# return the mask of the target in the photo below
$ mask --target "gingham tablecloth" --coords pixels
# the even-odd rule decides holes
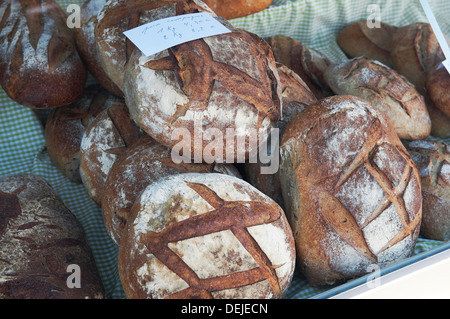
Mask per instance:
[[[72,183],[59,172],[51,163],[46,148],[41,119],[46,113],[37,115],[33,110],[22,106],[13,101],[0,88],[0,176],[21,173],[33,173],[44,177],[61,197],[67,206],[78,218],[84,229],[107,293],[107,297],[115,299],[125,298],[117,269],[117,254],[118,248],[106,233],[100,208],[88,196],[83,185]],[[350,22],[368,17],[368,6],[376,3],[380,6],[382,21],[394,25],[400,26],[420,21],[426,22],[427,20],[418,0],[369,1],[307,0],[274,0],[273,4],[267,9],[251,16],[232,20],[232,25],[251,31],[265,38],[279,34],[293,37],[305,44],[322,52],[335,62],[341,61],[346,58],[337,45],[335,40],[339,31]],[[327,290],[310,287],[301,275],[297,273],[285,298],[309,298]],[[445,33],[450,35],[450,6],[447,0],[431,0],[430,2]],[[416,254],[433,249],[443,243],[420,239],[416,248]],[[83,0],[58,0],[64,11],[71,4],[82,4]],[[90,78],[87,84],[91,84],[94,80]]]

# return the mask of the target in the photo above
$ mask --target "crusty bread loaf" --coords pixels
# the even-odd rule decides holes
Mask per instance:
[[[394,69],[407,78],[416,88],[421,94],[426,95],[426,84],[427,74],[444,60],[444,55],[430,24],[426,23],[415,23],[397,29],[393,36],[392,43],[392,48],[391,55]]]
[[[420,176],[416,166],[399,139],[386,115],[364,100],[353,96],[333,96],[308,107],[289,123],[283,136],[280,148],[281,158],[280,176],[286,212],[295,237],[299,268],[313,285],[324,285],[366,274],[370,265],[385,266],[409,256],[413,253],[419,233],[422,215],[422,201]]]
[[[82,94],[87,77],[87,71],[77,52],[74,37],[71,30],[66,26],[66,16],[59,5],[52,0],[19,1],[11,0],[5,0],[0,3],[0,84],[11,99],[26,106],[34,108],[51,108],[69,104],[77,100]]]
[[[318,51],[304,45],[294,38],[282,35],[277,35],[269,38],[267,40],[273,51],[276,61],[284,65],[299,75],[315,95],[319,99],[333,95],[333,93],[326,82],[324,75],[325,71],[332,63],[325,55]]]
[[[111,167],[120,154],[137,141],[142,134],[142,132],[130,118],[127,107],[122,101],[118,100],[112,105],[100,113],[87,127],[81,141],[80,150],[80,174],[82,182],[91,198],[100,206],[104,192],[104,186]]]
[[[274,0],[203,0],[217,15],[226,19],[232,19],[247,16],[261,11],[267,8]]]
[[[80,149],[81,141],[87,126],[92,122],[99,113],[108,108],[117,101],[121,101],[119,97],[114,96],[101,86],[96,84],[87,87],[79,100],[69,105],[53,109],[48,116],[45,128],[45,137],[47,149],[50,158],[57,168],[67,177],[72,181],[78,183],[82,182],[79,170],[80,164]]]
[[[150,298],[155,299],[170,298],[183,299],[240,299],[279,298],[283,296],[292,278],[295,264],[295,250],[292,233],[282,209],[272,200],[241,179],[224,174],[206,173],[179,174],[162,179],[146,188],[132,207],[132,215],[119,247],[119,272],[127,298],[134,299]]]
[[[259,143],[264,143],[274,122],[279,119],[281,112],[281,88],[274,58],[267,43],[256,35],[228,26],[233,32],[187,42],[148,57],[139,50],[133,52],[125,69],[125,99],[132,117],[142,129],[160,143],[171,148],[183,142],[190,153],[183,156],[194,157],[196,148],[204,151],[202,157],[204,162],[236,161],[240,154],[246,159],[257,153],[257,145],[251,141],[251,135],[260,137]],[[227,147],[227,143],[232,144],[232,137],[237,141],[243,141],[238,148]],[[205,151],[212,141],[215,145],[215,154],[209,154]],[[202,132],[208,129],[216,136],[199,136],[198,131]],[[184,13],[186,9],[176,7],[172,15]],[[188,8],[197,8],[195,2],[187,1]]]
[[[391,58],[392,39],[397,27],[390,25],[386,23],[380,22],[380,27],[376,27],[372,28],[367,25],[367,20],[362,20],[351,23],[342,30],[341,30],[337,39],[337,42],[340,47],[348,57],[353,58],[364,56],[372,60],[376,60],[392,68],[393,64]]]
[[[104,289],[90,249],[88,245],[82,228],[76,218],[63,203],[59,197],[46,181],[35,175],[20,174],[0,177],[0,299],[68,299],[105,298]],[[71,278],[72,275],[79,278]]]
[[[438,108],[450,119],[450,75],[446,68],[441,65],[435,68],[428,73],[427,82],[426,84],[429,97],[433,101],[434,105]]]
[[[80,24],[81,24],[80,28],[75,28],[75,36],[78,52],[86,65],[88,70],[101,85],[110,92],[118,96],[123,96],[123,92],[118,87],[109,77],[101,65],[97,45],[95,39],[95,27],[97,24],[97,16],[102,8],[103,8],[109,0],[86,0],[81,8]]]
[[[119,156],[112,166],[105,183],[101,206],[106,228],[111,238],[118,244],[120,243],[121,234],[127,226],[127,222],[131,207],[138,196],[147,186],[166,176],[184,173],[206,173],[221,172],[235,176],[240,178],[240,174],[234,166],[225,164],[185,163],[175,163],[171,155],[171,150],[155,141],[147,135],[143,135],[140,139]]]
[[[444,143],[431,141],[404,141],[406,148],[419,169],[422,184],[423,202],[423,216],[421,228],[421,235],[425,238],[434,240],[445,241],[450,240],[450,146]]]
[[[375,60],[371,60],[365,57],[358,57],[329,67],[324,74],[328,84],[335,94],[342,95],[354,95],[365,99],[388,116],[400,138],[412,140],[425,139],[430,135],[431,129],[431,120],[423,97],[408,80],[392,69]]]

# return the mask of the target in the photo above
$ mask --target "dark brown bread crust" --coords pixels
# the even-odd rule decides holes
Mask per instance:
[[[232,19],[247,16],[261,11],[267,8],[274,0],[203,0],[218,16],[227,19]]]
[[[77,52],[74,37],[71,30],[66,25],[66,15],[54,0],[6,0],[1,2],[0,11],[4,13],[0,18],[0,83],[9,97],[21,104],[33,108],[48,108],[66,105],[77,100],[82,94],[87,77],[87,71]]]
[[[385,116],[366,101],[353,96],[337,96],[324,99],[308,107],[288,124],[281,143],[281,182],[286,211],[296,239],[297,254],[300,268],[313,285],[324,285],[366,274],[368,266],[372,264],[386,265],[412,254],[419,234],[422,215],[422,201],[420,176],[416,166],[400,141],[390,122]]]
[[[427,80],[427,88],[430,99],[431,99],[436,107],[444,113],[450,121],[450,77],[449,73],[445,67],[441,66],[435,68],[429,72]]]
[[[338,37],[337,42],[341,49],[345,52],[348,57],[353,58],[364,56],[372,60],[376,60],[384,64],[389,67],[393,67],[391,56],[392,42],[393,35],[397,29],[397,27],[381,22],[380,28],[369,28],[367,24],[367,20],[361,20],[350,24],[341,31]]]
[[[320,52],[304,45],[297,40],[287,36],[278,35],[268,38],[267,40],[273,51],[274,57],[276,61],[284,65],[299,75],[306,84],[318,99],[324,98],[333,95],[333,93],[326,82],[324,75],[325,70],[332,64],[328,58]]]
[[[97,24],[97,17],[99,8],[103,7],[107,2],[107,0],[87,0],[81,8],[81,27],[76,29],[75,33],[75,37],[78,51],[88,70],[98,81],[102,86],[114,95],[123,97],[123,93],[119,88],[109,77],[102,67],[99,56],[97,45],[95,41],[95,27]]]
[[[60,171],[72,181],[78,183],[82,183],[79,171],[80,163],[80,147],[82,138],[87,126],[92,122],[99,113],[108,108],[117,101],[123,101],[118,97],[114,96],[101,86],[97,84],[86,88],[81,98],[72,104],[58,108],[53,109],[50,113],[47,120],[45,128],[45,137],[48,153],[51,160]]]
[[[420,172],[422,185],[423,201],[423,218],[421,228],[421,235],[425,238],[442,241],[446,241],[450,240],[450,146],[444,143],[429,141],[404,141],[406,148],[411,155],[417,166]]]
[[[104,290],[90,249],[85,239],[83,229],[74,216],[47,183],[42,178],[32,175],[21,174],[0,178],[0,295],[0,299],[71,299],[104,298]],[[80,267],[81,288],[70,288],[67,283],[72,272],[68,265],[76,265]]]
[[[445,59],[436,37],[433,32],[430,24],[426,23],[415,23],[404,27],[398,28],[393,37],[392,44],[392,50],[391,55],[393,63],[393,67],[401,74],[405,76],[416,88],[422,95],[426,95],[426,84],[427,74],[440,64]]]

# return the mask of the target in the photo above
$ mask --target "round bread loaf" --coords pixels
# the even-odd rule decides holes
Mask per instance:
[[[392,47],[391,55],[394,69],[407,78],[416,88],[422,95],[426,95],[426,84],[427,74],[444,60],[444,55],[430,24],[426,23],[416,23],[396,29],[398,30],[393,34]]]
[[[279,298],[283,296],[292,278],[295,264],[295,250],[292,233],[282,209],[272,200],[241,179],[227,175],[212,173],[192,173],[176,175],[162,179],[146,188],[133,206],[127,230],[122,238],[119,250],[119,272],[127,298],[134,299],[191,298],[212,299],[240,299]]]
[[[105,298],[104,289],[90,249],[86,241],[82,227],[77,220],[46,181],[36,175],[19,174],[0,177],[0,299],[96,299]]]
[[[333,95],[333,93],[326,82],[324,75],[325,71],[332,63],[325,55],[318,51],[304,45],[295,39],[284,35],[278,35],[268,38],[267,40],[273,51],[275,59],[277,62],[281,63],[299,75],[318,99],[324,98]]]
[[[444,143],[431,141],[403,141],[406,147],[419,170],[422,184],[423,204],[423,216],[421,228],[421,234],[424,238],[442,241],[450,241],[450,146]]]
[[[109,0],[86,0],[81,8],[80,24],[81,24],[80,28],[75,28],[75,36],[78,52],[85,63],[88,70],[103,87],[113,94],[119,96],[123,96],[123,92],[118,87],[108,76],[101,65],[97,45],[95,39],[95,27],[98,23],[97,16],[102,8],[103,8]]]
[[[261,11],[267,8],[274,0],[232,0],[234,1],[226,0],[203,0],[217,15],[226,19],[232,19],[247,16]]]
[[[130,213],[131,207],[138,196],[147,186],[155,182],[162,177],[183,173],[204,173],[221,172],[235,176],[240,177],[240,174],[234,166],[225,164],[183,163],[176,163],[171,156],[171,150],[155,141],[147,135],[144,135],[123,153],[119,157],[112,166],[105,183],[102,201],[102,209],[105,225],[108,232],[112,239],[118,244],[120,243],[121,234],[126,228],[128,217]]]
[[[19,103],[32,108],[51,108],[69,104],[75,101],[82,95],[87,76],[87,71],[77,52],[74,38],[72,32],[66,25],[66,16],[59,5],[53,0],[25,1],[5,0],[0,2],[0,84],[11,99]]]
[[[431,129],[431,120],[423,97],[408,80],[392,69],[375,60],[370,60],[365,57],[358,57],[329,67],[324,74],[328,84],[335,94],[342,95],[354,95],[365,99],[388,116],[400,138],[412,140],[424,139],[430,135]]]
[[[80,174],[82,182],[91,198],[100,206],[104,192],[104,186],[111,167],[120,154],[138,140],[142,132],[130,118],[126,105],[119,100],[102,112],[87,126],[82,138],[80,148]]]
[[[372,60],[376,60],[392,68],[393,64],[391,58],[392,39],[397,27],[381,22],[379,27],[368,27],[368,20],[360,20],[350,24],[341,31],[338,37],[337,42],[340,47],[348,57],[353,58],[364,56]]]
[[[80,164],[80,149],[81,141],[87,127],[95,118],[98,114],[120,100],[97,83],[86,88],[81,98],[75,102],[69,105],[53,109],[48,116],[45,128],[45,137],[47,149],[50,159],[61,172],[72,181],[78,183],[82,183],[79,170]]]
[[[279,119],[281,112],[281,86],[275,62],[269,46],[265,41],[253,34],[227,26],[234,32],[192,41],[177,46],[149,57],[145,56],[140,50],[135,50],[130,58],[125,71],[125,99],[132,117],[142,129],[160,143],[172,149],[182,147],[184,157],[196,158],[208,163],[215,162],[241,162],[255,155],[258,150],[258,145],[265,142],[274,122]]]
[[[419,234],[422,215],[422,201],[420,176],[416,166],[399,139],[386,115],[364,100],[353,96],[333,96],[308,107],[289,123],[283,136],[280,148],[281,158],[280,176],[286,212],[295,237],[299,267],[312,285],[325,285],[367,274],[369,266],[376,264],[382,267],[412,255]]]
[[[433,101],[434,105],[438,108],[450,119],[450,75],[446,68],[441,65],[429,72],[427,80],[427,88],[429,97]]]

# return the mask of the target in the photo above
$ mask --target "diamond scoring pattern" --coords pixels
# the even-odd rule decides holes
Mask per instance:
[[[160,232],[149,232],[145,234],[141,238],[148,250],[160,261],[187,283],[190,287],[168,296],[167,299],[190,298],[196,298],[213,299],[212,292],[246,286],[267,280],[275,294],[280,295],[281,289],[275,269],[281,266],[274,266],[255,240],[248,231],[247,227],[271,223],[281,218],[281,210],[273,208],[271,204],[260,202],[225,201],[221,198],[210,188],[200,183],[185,183],[211,205],[214,210],[170,225]],[[169,248],[168,244],[225,230],[230,230],[243,246],[255,260],[259,267],[248,270],[211,278],[200,279],[194,271],[176,254]]]
[[[373,158],[379,148],[386,143],[381,136],[381,124],[378,119],[372,124],[372,128],[361,150],[343,173],[333,189],[337,190],[343,186],[350,176],[361,167],[365,167],[368,171],[377,181],[385,193],[385,197],[378,206],[359,227],[352,215],[333,195],[326,194],[340,204],[335,207],[330,209],[324,209],[322,212],[324,219],[331,228],[334,229],[343,240],[355,248],[359,253],[375,262],[377,261],[376,255],[380,254],[409,236],[413,238],[416,229],[419,225],[421,220],[421,209],[415,216],[413,220],[410,220],[403,197],[406,189],[412,177],[414,165],[413,161],[402,149],[396,148],[396,150],[405,161],[405,166],[401,178],[397,185],[394,185],[386,175],[374,162]],[[365,239],[362,230],[371,223],[387,209],[393,204],[396,212],[404,229],[395,236],[378,252],[371,252]],[[337,210],[340,210],[339,214],[332,216]],[[355,239],[354,233],[358,234]]]

